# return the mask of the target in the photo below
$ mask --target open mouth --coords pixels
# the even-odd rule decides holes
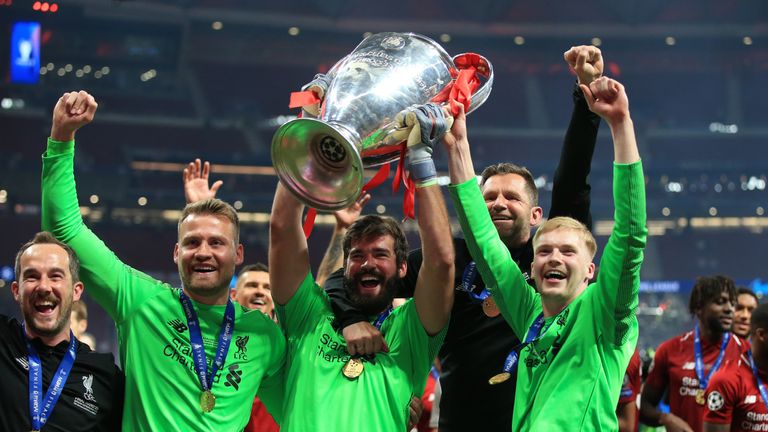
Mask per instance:
[[[558,281],[565,280],[567,276],[566,275],[565,273],[556,270],[552,270],[544,274],[545,281],[546,280],[552,282],[556,282]]]
[[[216,268],[212,266],[208,265],[197,265],[192,268],[194,274],[207,274],[212,273],[216,271]]]
[[[48,300],[43,300],[35,303],[33,306],[36,312],[42,315],[51,315],[55,310],[58,303],[54,301]]]
[[[251,300],[250,304],[257,306],[262,306],[266,305],[266,301],[264,299],[260,298],[256,298]]]
[[[513,219],[512,217],[503,215],[495,214],[496,215],[492,215],[492,220],[493,222],[497,222],[512,221]]]
[[[366,275],[361,278],[360,282],[360,286],[364,288],[371,289],[378,287],[380,284],[380,279],[377,277],[370,275]]]

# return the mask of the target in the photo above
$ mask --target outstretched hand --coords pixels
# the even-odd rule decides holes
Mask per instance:
[[[183,171],[183,181],[185,197],[187,204],[203,200],[215,198],[218,190],[223,184],[223,181],[219,180],[215,182],[209,187],[210,164],[207,160],[203,165],[200,159],[196,159],[187,166]]]
[[[577,75],[579,84],[589,85],[594,81],[602,76],[604,68],[604,64],[600,48],[593,46],[589,46],[584,45],[580,46],[572,47],[564,53],[564,59]]]
[[[366,203],[371,199],[371,195],[363,192],[353,204],[346,208],[335,212],[334,213],[337,228],[341,228],[346,229],[359,217]]]
[[[50,137],[54,140],[59,141],[70,141],[74,139],[75,133],[78,129],[92,121],[98,106],[93,96],[83,90],[64,93],[56,104],[53,111],[53,117]]]
[[[589,109],[604,119],[610,124],[615,124],[624,120],[629,117],[629,104],[627,95],[623,85],[617,81],[606,77],[600,77],[588,86],[580,84],[580,87],[585,96]]]

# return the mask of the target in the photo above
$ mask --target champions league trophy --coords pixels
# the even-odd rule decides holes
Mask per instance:
[[[397,160],[401,153],[402,134],[392,135],[397,128],[393,121],[398,113],[409,106],[444,99],[458,73],[457,64],[467,55],[479,60],[477,74],[486,80],[472,96],[468,114],[484,103],[491,91],[493,80],[493,67],[485,58],[472,54],[461,54],[452,59],[439,44],[424,36],[412,33],[379,33],[368,37],[359,44],[353,52],[338,62],[328,73],[331,82],[325,96],[324,107],[319,119],[301,118],[289,121],[278,129],[272,140],[271,153],[274,167],[283,185],[302,201],[311,207],[330,211],[346,208],[357,199],[363,186],[363,169]]]

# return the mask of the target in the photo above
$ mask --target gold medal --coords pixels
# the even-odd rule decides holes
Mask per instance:
[[[200,406],[201,410],[205,413],[209,413],[214,409],[215,403],[215,397],[211,391],[208,390],[201,393],[200,398]]]
[[[702,405],[704,405],[706,401],[705,395],[705,391],[702,389],[698,389],[696,393],[695,399],[697,404]]]
[[[357,379],[362,373],[364,368],[363,363],[360,359],[356,358],[350,358],[350,360],[346,363],[342,369],[342,372],[345,377],[351,380]]]
[[[508,372],[503,372],[496,375],[495,375],[488,380],[489,385],[496,385],[508,381],[511,376],[512,375]]]
[[[496,303],[493,298],[489,296],[483,300],[482,305],[483,311],[487,317],[497,317],[500,313]]]

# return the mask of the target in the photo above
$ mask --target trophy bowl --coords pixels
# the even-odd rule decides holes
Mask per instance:
[[[392,121],[400,111],[412,105],[428,103],[443,93],[453,82],[458,74],[455,60],[462,56],[451,58],[439,44],[424,36],[413,33],[378,33],[365,38],[353,52],[341,60],[329,71],[330,85],[325,95],[324,106],[319,119],[301,118],[286,122],[274,133],[271,149],[273,164],[280,180],[296,197],[306,204],[317,209],[331,211],[346,208],[354,202],[362,191],[365,168],[384,164],[400,158],[402,140],[392,135],[396,128]],[[474,93],[468,113],[480,106],[489,96],[493,80],[492,64],[480,56],[485,83]]]

